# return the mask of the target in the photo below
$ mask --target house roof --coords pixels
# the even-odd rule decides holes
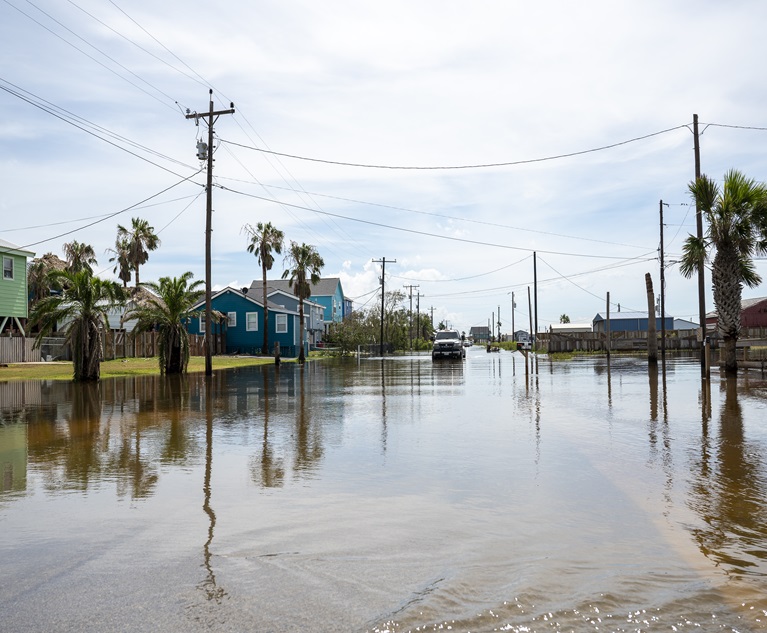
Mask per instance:
[[[279,289],[272,286],[272,282],[267,281],[267,302],[270,308],[273,306],[279,307],[281,305],[275,303],[271,300],[269,298],[280,294],[289,296],[297,301],[299,299],[288,289]],[[246,296],[254,300],[261,306],[263,299],[262,283],[254,281],[249,289],[242,288],[246,291]],[[305,299],[304,301],[304,305],[308,305],[322,307],[318,304]]]
[[[317,284],[312,284],[311,289],[311,295],[316,297],[319,296],[333,296],[340,284],[340,278],[321,278]],[[278,280],[267,280],[267,293],[277,290],[293,294],[291,286],[288,279],[280,279]],[[255,280],[251,283],[250,290],[261,292],[263,284],[261,280]]]
[[[625,320],[644,319],[648,318],[648,311],[623,311],[621,312],[610,313],[610,320],[613,321]],[[592,322],[607,320],[605,319],[607,318],[600,313],[597,313]],[[673,318],[671,315],[666,314],[665,319]],[[661,318],[660,315],[656,315],[657,320]]]
[[[8,252],[12,254],[26,256],[34,256],[34,252],[26,250],[19,246],[7,241],[0,238],[0,251],[4,251]]]
[[[262,301],[249,294],[251,293],[244,293],[239,289],[231,287],[225,287],[212,295],[212,300],[221,295],[227,293],[233,293],[244,298],[248,301],[261,307],[262,307]],[[268,307],[270,311],[281,312],[291,314],[297,314],[299,313],[267,300]],[[205,301],[204,298],[194,306],[195,309],[205,305]]]
[[[767,297],[760,297],[756,298],[742,299],[741,302],[741,311],[748,309],[763,302],[767,302]],[[706,313],[706,318],[715,318],[718,316],[718,312],[716,310]]]

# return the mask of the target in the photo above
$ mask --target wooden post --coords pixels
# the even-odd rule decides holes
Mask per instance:
[[[654,364],[658,362],[657,347],[657,333],[655,313],[655,302],[652,279],[650,273],[645,273],[648,309],[648,362]]]

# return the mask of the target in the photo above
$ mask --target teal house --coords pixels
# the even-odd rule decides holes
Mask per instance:
[[[15,330],[21,335],[26,335],[25,329],[28,316],[28,301],[27,258],[35,256],[33,252],[25,250],[0,238],[0,257],[2,261],[2,279],[0,279],[0,334],[9,331]]]
[[[225,333],[227,354],[244,354],[249,355],[272,353],[275,342],[280,344],[281,356],[298,356],[299,316],[297,311],[269,302],[269,324],[264,324],[264,309],[261,301],[247,294],[247,288],[240,290],[228,287],[216,293],[211,298],[211,306],[213,310],[226,315],[226,320],[222,323],[213,323],[213,331]],[[194,306],[194,310],[203,312],[199,317],[192,318],[186,329],[191,334],[205,334],[207,329],[204,314],[205,304],[204,300]],[[263,349],[265,327],[269,327],[269,351]]]
[[[338,323],[351,314],[352,306],[352,301],[344,296],[340,278],[321,278],[317,284],[312,284],[309,301],[321,307],[322,312],[321,319],[321,326],[325,333],[331,323]],[[267,293],[270,294],[276,291],[280,291],[293,294],[288,280],[267,280]],[[249,295],[258,296],[262,291],[262,280],[253,280],[249,290]]]

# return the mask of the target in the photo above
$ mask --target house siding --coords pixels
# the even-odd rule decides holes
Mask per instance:
[[[212,309],[227,314],[232,313],[236,314],[236,325],[214,324],[215,331],[219,332],[219,328],[226,331],[226,353],[255,354],[272,352],[263,349],[264,341],[264,310],[262,306],[247,298],[238,291],[229,289],[211,298]],[[295,330],[297,318],[293,319],[288,315],[288,331],[284,333],[276,333],[277,312],[274,307],[270,306],[269,313],[269,343],[270,347],[279,342],[281,347],[291,347],[296,345],[297,334]],[[256,313],[258,321],[258,331],[247,330],[246,313]],[[200,334],[200,327],[199,318],[193,318],[187,328],[190,334]],[[204,302],[195,309],[204,310]]]
[[[26,256],[0,250],[0,260],[7,257],[13,261],[13,279],[0,278],[0,317],[28,318],[28,294],[26,264]]]

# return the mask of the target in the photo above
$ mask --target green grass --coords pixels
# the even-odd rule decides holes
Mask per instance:
[[[72,380],[73,366],[71,362],[64,362],[56,361],[47,363],[15,363],[0,367],[0,381],[19,380]],[[127,358],[101,362],[101,378],[140,375],[160,375],[158,358]],[[275,360],[271,357],[255,357],[213,356],[212,361],[213,370],[269,364],[273,364]],[[205,357],[191,357],[188,368],[188,372],[203,372],[205,368]],[[283,362],[295,362],[295,359],[283,360]]]

